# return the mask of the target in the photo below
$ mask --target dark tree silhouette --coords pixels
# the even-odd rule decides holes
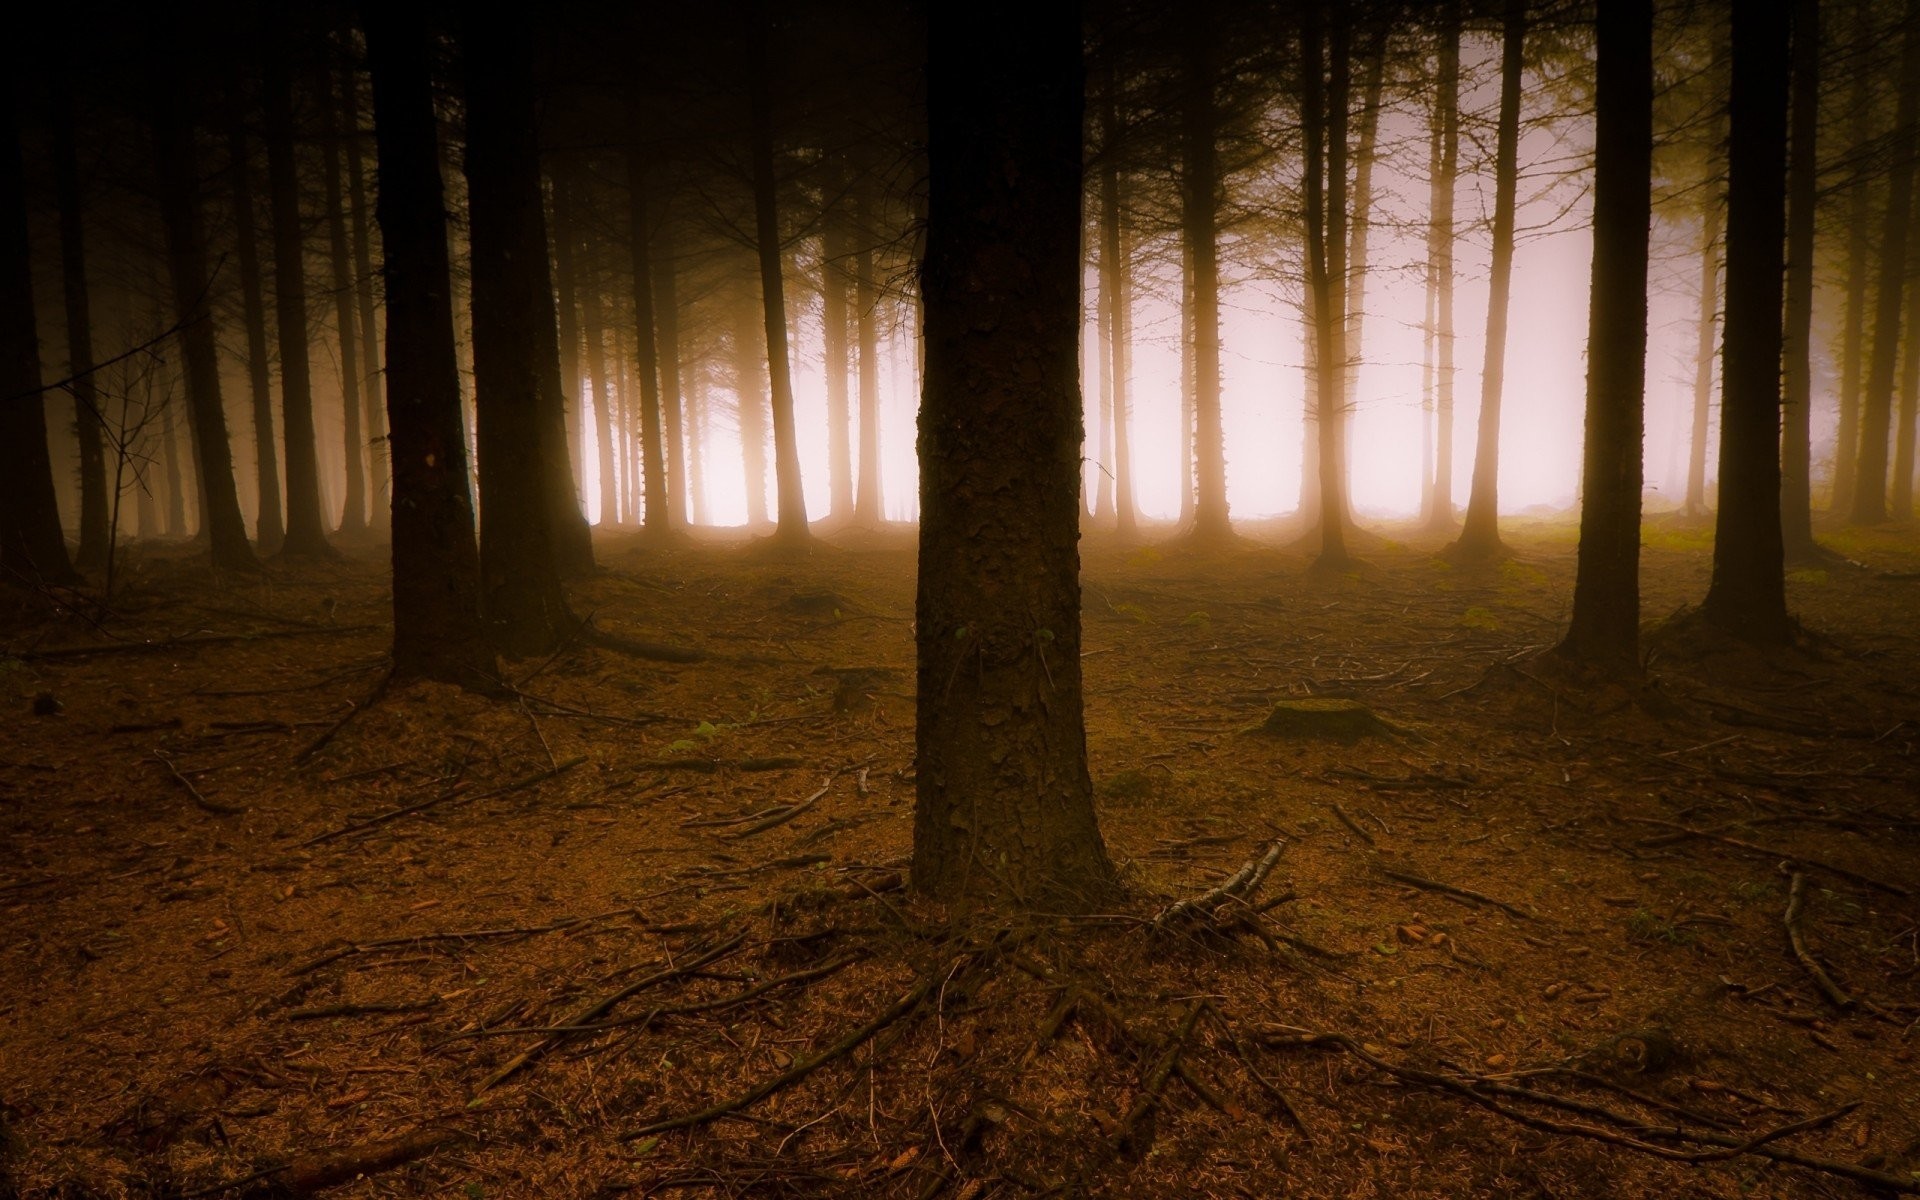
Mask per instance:
[[[1220,118],[1216,93],[1216,13],[1208,5],[1184,17],[1180,150],[1181,224],[1187,264],[1192,380],[1195,490],[1191,532],[1198,538],[1217,539],[1232,533],[1226,487],[1220,380],[1218,235],[1219,178],[1217,137]]]
[[[360,346],[356,322],[352,260],[345,208],[342,145],[332,71],[322,71],[317,78],[321,140],[325,158],[323,176],[325,211],[341,392],[345,494],[341,522],[342,534],[364,534],[368,526],[366,442],[362,427]]]
[[[1784,552],[1790,561],[1807,561],[1819,556],[1812,529],[1811,465],[1812,331],[1814,309],[1820,67],[1819,0],[1795,0],[1793,7],[1790,151],[1788,175],[1787,275],[1785,285],[1782,458],[1782,535]]]
[[[1350,79],[1350,27],[1338,4],[1332,6],[1333,25],[1324,68],[1322,61],[1322,9],[1316,0],[1303,7],[1302,49],[1305,219],[1306,225],[1308,310],[1310,314],[1317,459],[1317,501],[1313,509],[1321,534],[1315,568],[1341,571],[1352,564],[1346,548],[1347,508],[1344,441],[1347,361],[1346,244],[1346,143]]]
[[[258,560],[248,542],[237,498],[221,388],[215,330],[209,302],[210,282],[204,233],[199,210],[201,181],[184,77],[163,74],[154,81],[153,136],[173,310],[179,326],[185,385],[211,558],[215,568],[242,571],[258,570]],[[174,499],[180,498],[181,488],[173,487]]]
[[[643,527],[650,539],[658,541],[670,535],[672,523],[665,465],[662,412],[660,401],[653,270],[651,259],[651,222],[649,218],[647,163],[635,129],[626,152],[630,230],[629,242],[635,316],[633,365],[638,377],[640,408],[642,471],[644,490]]]
[[[263,111],[268,173],[277,347],[279,356],[287,500],[284,554],[308,557],[330,557],[322,506],[310,373],[304,257],[304,239],[295,143],[292,78],[289,67],[292,31],[283,27],[290,17],[283,12],[277,19],[263,62]]]
[[[854,307],[859,355],[857,394],[859,428],[858,443],[858,479],[853,514],[854,524],[869,528],[877,527],[883,519],[879,448],[879,374],[877,316],[878,296],[870,236],[865,235],[871,216],[871,183],[864,183],[856,193],[856,225],[863,231],[855,261]]]
[[[1112,870],[1095,819],[1085,754],[1077,549],[1083,407],[1079,378],[1082,69],[1079,6],[991,2],[934,7],[929,20],[929,202],[922,278],[926,372],[919,422],[922,514],[917,611],[917,798],[912,873],[916,887],[937,897],[1087,904],[1110,885]]]
[[[1651,216],[1653,77],[1652,0],[1609,0],[1597,7],[1596,132],[1592,274],[1589,315],[1586,427],[1577,574],[1570,627],[1559,651],[1569,657],[1619,670],[1638,670],[1639,577],[1649,233]]]
[[[78,580],[64,542],[49,456],[32,281],[31,258],[24,174],[12,80],[0,81],[0,569],[9,580],[37,579],[64,584]]]
[[[749,68],[750,152],[756,247],[759,266],[775,462],[777,541],[788,546],[801,546],[811,541],[797,445],[783,276],[783,262],[774,167],[769,43],[773,35],[768,4],[757,4],[752,31],[754,53]]]
[[[1518,129],[1527,18],[1526,0],[1506,0],[1503,19],[1501,93],[1496,139],[1492,256],[1476,454],[1467,511],[1453,552],[1466,561],[1487,561],[1504,552],[1498,530],[1498,485],[1501,415],[1515,225]]]
[[[1441,0],[1439,18],[1434,120],[1438,127],[1436,166],[1431,188],[1429,235],[1429,269],[1433,278],[1436,369],[1436,447],[1427,524],[1432,532],[1451,532],[1457,523],[1454,500],[1455,383],[1454,284],[1453,247],[1460,129],[1458,109],[1460,30],[1459,0]]]
[[[71,85],[63,80],[52,102],[52,141],[55,188],[59,220],[65,327],[80,467],[80,537],[74,565],[89,572],[105,569],[110,551],[110,519],[105,450],[105,430],[93,368],[93,335],[88,282],[84,211],[77,160]]]
[[[534,75],[523,23],[500,5],[475,5],[466,10],[463,33],[467,110],[465,165],[468,195],[477,457],[482,510],[480,531],[481,607],[489,638],[499,651],[515,657],[550,653],[574,626],[562,589],[554,545],[546,447],[543,386],[558,387],[557,341],[539,166]]]
[[[262,553],[276,553],[284,540],[284,527],[261,270],[258,253],[249,148],[243,120],[244,101],[237,77],[230,87],[227,99],[229,176],[234,214],[236,256],[242,296],[242,316],[247,344],[247,364],[255,447],[258,500],[255,525],[257,545]]]
[[[366,9],[369,66],[373,83],[378,194],[377,218],[383,244],[387,322],[385,374],[392,481],[393,664],[396,678],[425,677],[473,688],[489,680],[494,666],[480,620],[479,573],[454,340],[446,219],[430,64],[430,35],[423,10],[394,5]]]
[[[1720,480],[1712,580],[1702,611],[1709,622],[1760,644],[1786,642],[1795,628],[1786,608],[1780,513],[1779,420],[1780,413],[1787,122],[1785,79],[1790,61],[1790,21],[1783,6],[1737,4],[1732,13],[1726,304],[1723,333]]]

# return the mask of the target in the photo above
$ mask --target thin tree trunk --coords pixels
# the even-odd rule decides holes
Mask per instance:
[[[1642,488],[1649,230],[1651,219],[1653,108],[1653,12],[1651,0],[1608,0],[1597,9],[1595,190],[1581,527],[1570,630],[1558,649],[1569,657],[1626,672],[1638,672],[1639,562]]]
[[[598,464],[598,488],[600,499],[599,523],[609,528],[618,523],[620,513],[615,465],[614,424],[611,410],[613,390],[605,358],[599,264],[599,247],[582,222],[580,233],[582,239],[577,260],[585,354],[582,396],[591,389]]]
[[[365,10],[369,62],[373,85],[378,181],[377,216],[383,244],[387,319],[386,390],[393,483],[392,523],[393,658],[396,677],[426,677],[470,688],[487,684],[494,668],[480,619],[480,583],[454,338],[446,218],[432,85],[430,36],[426,9],[374,4]]]
[[[1181,495],[1178,520],[1180,529],[1194,528],[1196,510],[1195,428],[1196,422],[1196,351],[1195,342],[1193,258],[1188,241],[1183,237],[1181,246],[1182,260],[1180,420],[1177,441]]]
[[[1920,288],[1911,287],[1911,280],[1920,274],[1920,239],[1910,238],[1908,247],[1909,281],[1907,304],[1908,334],[1903,340],[1902,375],[1899,390],[1898,416],[1893,451],[1894,467],[1890,490],[1889,517],[1898,522],[1912,519],[1915,458],[1916,407],[1920,405],[1920,332]]]
[[[321,135],[325,155],[324,190],[338,348],[343,420],[343,451],[345,486],[341,534],[353,536],[364,534],[368,526],[367,475],[362,421],[360,344],[354,302],[354,283],[343,194],[342,145],[333,87],[333,72],[322,72],[319,79]]]
[[[1722,208],[1718,197],[1709,197],[1704,209],[1701,248],[1701,272],[1697,324],[1697,339],[1689,459],[1684,512],[1691,518],[1706,512],[1705,495],[1716,324],[1719,308],[1718,281]]]
[[[228,137],[232,194],[236,234],[236,252],[247,343],[247,364],[255,447],[258,499],[255,526],[260,553],[277,553],[285,538],[262,279],[256,240],[255,210],[250,171],[250,156],[243,120],[245,104],[237,79],[229,92]]]
[[[1122,222],[1120,175],[1115,157],[1118,148],[1119,126],[1116,84],[1110,73],[1103,90],[1102,137],[1110,152],[1104,156],[1100,174],[1101,276],[1101,301],[1111,312],[1104,373],[1111,382],[1111,435],[1115,529],[1123,539],[1137,535],[1137,511],[1131,465],[1129,358],[1131,330],[1130,248]]]
[[[50,461],[32,285],[32,265],[24,167],[14,97],[14,80],[0,81],[0,575],[14,581],[39,579],[54,583],[76,583],[79,577],[68,557]]]
[[[679,530],[687,523],[688,483],[683,404],[676,259],[670,239],[671,224],[663,218],[655,234],[663,252],[655,254],[653,268],[655,298],[654,319],[657,340],[659,385],[666,453],[665,489],[666,493],[666,526],[669,531]]]
[[[848,390],[850,375],[848,293],[849,237],[844,165],[836,158],[825,188],[830,207],[822,214],[823,229],[820,274],[827,423],[830,496],[829,513],[836,523],[848,521],[854,505],[851,417]]]
[[[1373,205],[1373,182],[1389,35],[1384,25],[1371,31],[1371,42],[1362,56],[1367,68],[1362,85],[1360,124],[1353,159],[1353,182],[1349,236],[1348,270],[1343,284],[1346,294],[1346,324],[1343,361],[1343,423],[1350,425],[1356,401],[1362,351],[1366,288],[1370,263],[1371,212]],[[1351,454],[1351,438],[1342,441],[1347,453]],[[1349,464],[1343,461],[1343,475]]]
[[[859,411],[858,476],[853,523],[864,528],[878,528],[883,518],[879,439],[879,355],[877,329],[878,292],[874,276],[870,203],[873,185],[863,179],[856,192],[856,233],[860,246],[855,258],[855,317],[858,348],[858,407]]]
[[[1498,487],[1500,428],[1514,237],[1517,167],[1517,146],[1526,24],[1525,0],[1505,0],[1500,108],[1497,131],[1492,259],[1476,456],[1468,509],[1455,552],[1464,559],[1487,561],[1503,552],[1498,529]]]
[[[1346,231],[1345,146],[1350,83],[1350,29],[1344,13],[1334,6],[1330,45],[1323,64],[1321,0],[1314,0],[1303,9],[1302,53],[1305,217],[1307,246],[1307,288],[1310,300],[1317,435],[1317,515],[1322,543],[1314,565],[1323,569],[1342,569],[1350,564],[1345,537],[1347,523],[1343,449],[1346,304],[1344,298]]]
[[[1423,526],[1431,523],[1434,511],[1433,479],[1434,463],[1434,426],[1436,405],[1437,281],[1430,228],[1428,252],[1424,275],[1424,301],[1422,331],[1422,425],[1420,490],[1417,515]],[[1441,173],[1441,134],[1438,120],[1429,120],[1429,183],[1436,187]]]
[[[1901,27],[1902,63],[1893,144],[1888,204],[1882,228],[1872,351],[1861,407],[1859,446],[1849,518],[1853,524],[1875,524],[1887,519],[1889,437],[1897,358],[1907,279],[1907,245],[1910,233],[1917,123],[1920,118],[1920,0],[1907,0]]]
[[[106,567],[110,552],[109,507],[105,452],[106,432],[94,375],[93,334],[86,266],[84,216],[75,145],[73,98],[69,82],[56,82],[52,104],[55,189],[59,220],[65,326],[80,468],[80,538],[74,565],[81,571],[96,572]]]
[[[176,420],[174,398],[163,390],[160,428],[162,457],[167,491],[167,506],[165,511],[163,532],[165,536],[183,538],[194,536],[196,529],[189,523],[186,500],[185,472],[183,468],[179,424]]]
[[[1441,10],[1434,118],[1440,129],[1439,169],[1432,180],[1429,234],[1429,260],[1435,281],[1436,410],[1435,423],[1435,455],[1427,527],[1434,532],[1449,532],[1455,527],[1454,478],[1454,407],[1455,389],[1454,270],[1455,202],[1459,147],[1459,51],[1461,30],[1459,0],[1444,0]]]
[[[1814,301],[1814,263],[1818,168],[1817,149],[1821,49],[1818,0],[1795,0],[1793,11],[1793,64],[1788,192],[1787,273],[1785,284],[1784,383],[1781,461],[1783,550],[1789,560],[1806,560],[1817,554],[1812,530],[1810,409],[1812,394],[1811,338]]]
[[[1871,235],[1872,200],[1877,175],[1859,168],[1849,184],[1848,242],[1845,313],[1840,354],[1840,380],[1830,512],[1847,513],[1852,509],[1854,480],[1858,467],[1859,422],[1863,381],[1868,284],[1874,250]],[[1857,26],[1850,54],[1855,63],[1848,101],[1850,119],[1849,144],[1858,153],[1874,136],[1876,107],[1870,90],[1874,74],[1871,65],[1877,41],[1872,5],[1862,3],[1855,5]]]
[[[364,174],[358,74],[349,62],[343,70],[342,86],[348,197],[350,206],[355,302],[360,342],[364,412],[363,433],[367,448],[370,500],[369,525],[379,530],[388,520],[385,411],[382,401],[382,371],[368,201]]]
[[[173,307],[180,334],[186,393],[202,487],[211,561],[217,570],[255,571],[259,565],[247,538],[237,498],[221,390],[215,330],[210,306],[206,249],[199,211],[201,178],[196,161],[192,120],[185,110],[180,82],[169,78],[155,88],[154,144]]]
[[[545,443],[555,432],[546,418],[559,404],[558,353],[538,152],[536,96],[531,53],[520,20],[493,6],[477,6],[466,11],[463,27],[467,65],[465,175],[467,182],[480,498],[480,605],[489,640],[500,653],[516,657],[550,653],[575,626],[560,581],[549,470],[556,464]]]
[[[632,360],[638,380],[644,532],[655,541],[668,537],[672,528],[665,461],[654,304],[654,283],[651,256],[651,226],[644,161],[638,148],[630,146],[627,152],[631,260],[635,319],[632,329],[636,350]]]
[[[304,232],[299,206],[299,185],[295,155],[292,82],[287,63],[291,53],[289,32],[283,28],[264,56],[263,101],[268,168],[276,322],[280,370],[287,495],[287,531],[282,553],[295,556],[330,556],[322,507],[310,373],[304,261]],[[280,23],[292,19],[282,14]]]
[[[766,396],[764,389],[766,356],[761,349],[762,326],[756,321],[753,309],[743,302],[735,306],[734,342],[738,424],[743,454],[748,526],[756,529],[767,525]]]
[[[581,370],[581,345],[575,268],[577,237],[573,216],[571,172],[567,165],[559,164],[552,171],[552,247],[562,387],[571,418],[571,452],[576,479],[583,477],[587,462],[585,394]]]
[[[1081,177],[1081,28],[1078,4],[986,3],[931,9],[928,82],[930,186],[924,265],[927,365],[920,420],[921,526],[917,605],[917,780],[912,877],[916,889],[949,900],[1091,909],[1113,888],[1113,870],[1096,823],[1085,751],[1078,551],[1083,404],[1079,384]]]
[[[1723,343],[1720,473],[1712,581],[1702,611],[1711,623],[1756,643],[1783,643],[1792,636],[1793,623],[1786,610],[1780,514],[1779,420],[1780,416],[1787,121],[1786,91],[1780,85],[1790,68],[1790,25],[1786,8],[1772,5],[1736,5],[1732,12],[1726,304]]]
[[[751,114],[751,152],[756,247],[758,256],[767,353],[777,498],[776,540],[791,545],[801,545],[811,540],[795,430],[775,177],[773,163],[771,95],[769,75],[769,17],[763,5],[755,10],[755,59],[748,83]]]
[[[1184,77],[1181,104],[1181,223],[1191,269],[1191,294],[1196,494],[1191,533],[1198,538],[1217,539],[1232,534],[1225,476],[1224,433],[1221,410],[1218,245],[1218,115],[1214,75],[1216,71],[1213,24],[1208,13],[1196,13],[1185,22]]]
[[[710,401],[699,375],[694,375],[692,387],[686,395],[685,418],[688,438],[687,455],[687,493],[689,501],[691,523],[698,526],[711,524],[704,484],[706,450],[708,443],[708,416]]]

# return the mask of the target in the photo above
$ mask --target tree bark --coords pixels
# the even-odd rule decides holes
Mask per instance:
[[[340,529],[343,535],[362,536],[368,527],[367,475],[362,421],[360,343],[354,301],[354,281],[345,209],[342,149],[332,70],[319,75],[321,138],[325,157],[324,186],[329,253],[337,335],[343,421],[343,450],[345,490]]]
[[[1610,0],[1597,8],[1595,192],[1581,524],[1575,590],[1569,631],[1558,649],[1564,656],[1625,672],[1638,672],[1639,564],[1642,485],[1649,231],[1651,219],[1653,108],[1653,14],[1651,0]]]
[[[1689,461],[1684,511],[1687,516],[1696,517],[1706,512],[1705,487],[1710,421],[1716,324],[1720,305],[1718,286],[1722,210],[1719,197],[1710,197],[1704,206],[1701,249],[1701,269],[1698,314],[1696,327],[1697,337]]]
[[[0,573],[10,582],[38,580],[64,585],[80,579],[69,559],[60,518],[48,444],[34,303],[25,175],[12,80],[0,81]]]
[[[532,60],[522,21],[496,5],[475,5],[465,12],[467,129],[465,172],[467,180],[480,504],[480,606],[489,640],[504,655],[519,657],[550,653],[575,626],[560,581],[550,469],[565,462],[564,445],[556,457],[546,443],[555,433],[546,417],[559,406],[558,349],[538,153],[537,116]]]
[[[349,63],[343,70],[342,86],[348,195],[351,212],[351,232],[355,282],[354,290],[360,340],[364,418],[362,431],[367,447],[370,498],[369,525],[377,530],[387,522],[387,488],[385,412],[381,394],[382,373],[368,202],[364,174],[358,73]]]
[[[859,248],[855,257],[855,317],[858,346],[858,478],[854,509],[854,524],[866,528],[877,528],[883,521],[879,439],[879,352],[877,332],[878,291],[874,275],[871,223],[871,196],[874,185],[863,179],[856,191],[856,220]]]
[[[1458,107],[1460,24],[1459,0],[1445,0],[1441,7],[1434,120],[1439,126],[1439,168],[1432,179],[1428,252],[1434,280],[1434,333],[1436,360],[1435,458],[1428,508],[1428,529],[1433,532],[1451,532],[1455,526],[1454,481],[1454,414],[1455,384],[1454,279],[1453,252],[1459,143],[1459,111]]]
[[[599,523],[609,527],[618,523],[620,512],[615,464],[614,423],[611,410],[613,389],[605,358],[598,245],[582,221],[577,262],[581,318],[585,350],[582,396],[591,389],[598,465],[598,488],[600,499]]]
[[[495,668],[481,624],[479,575],[454,339],[446,219],[431,75],[431,48],[425,10],[399,5],[371,5],[364,11],[373,88],[378,184],[377,217],[383,245],[387,320],[386,389],[393,484],[392,547],[395,676],[424,677],[471,688],[488,684]]]
[[[1858,466],[1859,427],[1869,279],[1873,253],[1871,221],[1875,174],[1858,168],[1848,186],[1849,199],[1846,304],[1840,354],[1840,383],[1831,494],[1828,511],[1845,514],[1852,509],[1854,480]],[[1874,135],[1875,113],[1871,87],[1874,72],[1870,69],[1877,40],[1872,6],[1863,2],[1855,6],[1857,26],[1850,54],[1856,65],[1847,103],[1850,119],[1849,144],[1856,149],[1866,147]]]
[[[1902,63],[1891,158],[1889,194],[1882,230],[1872,350],[1861,406],[1858,454],[1849,519],[1854,524],[1875,524],[1887,519],[1889,437],[1896,366],[1907,280],[1907,245],[1910,234],[1916,140],[1920,118],[1920,0],[1907,0],[1901,27]]]
[[[755,61],[748,80],[751,124],[751,158],[756,244],[759,266],[767,355],[770,405],[775,456],[777,512],[776,541],[793,546],[805,545],[811,540],[795,432],[776,182],[774,176],[768,17],[764,3],[756,7],[754,32]]]
[[[237,78],[228,95],[229,175],[235,219],[236,254],[247,345],[247,366],[254,435],[258,497],[255,526],[257,543],[261,553],[277,553],[285,538],[262,279],[257,244],[249,149],[243,118],[245,103]]]
[[[670,238],[671,225],[663,218],[656,229],[657,251],[652,266],[654,285],[654,322],[657,340],[659,390],[665,445],[666,528],[670,532],[682,529],[687,521],[688,473],[683,407],[677,276],[678,266]]]
[[[1314,0],[1303,8],[1302,51],[1305,221],[1307,246],[1307,289],[1310,299],[1317,436],[1317,520],[1322,540],[1315,567],[1336,570],[1350,566],[1345,537],[1347,521],[1343,449],[1346,303],[1344,284],[1346,263],[1345,180],[1347,122],[1350,82],[1350,30],[1344,13],[1334,4],[1330,45],[1323,65],[1321,0]]]
[[[768,524],[767,493],[765,366],[767,359],[761,348],[762,330],[748,301],[735,305],[734,337],[737,420],[743,455],[748,526],[756,530]]]
[[[1793,5],[1791,106],[1788,181],[1787,273],[1785,283],[1782,452],[1782,546],[1788,561],[1808,561],[1818,554],[1812,531],[1810,407],[1812,396],[1811,336],[1814,306],[1820,64],[1819,0],[1795,0]]]
[[[1224,434],[1221,410],[1218,245],[1218,111],[1215,90],[1216,54],[1212,14],[1204,11],[1186,18],[1181,105],[1181,225],[1190,263],[1195,471],[1196,490],[1191,533],[1201,539],[1219,539],[1232,534],[1225,476]]]
[[[1786,608],[1780,514],[1779,420],[1780,416],[1787,122],[1785,89],[1790,63],[1790,26],[1786,8],[1772,5],[1736,5],[1732,13],[1726,302],[1723,339],[1720,475],[1712,581],[1702,611],[1713,624],[1756,643],[1785,643],[1794,626]]]
[[[646,169],[642,150],[630,143],[626,156],[628,179],[630,231],[630,253],[635,318],[633,328],[635,351],[632,359],[638,378],[642,482],[644,487],[642,517],[644,533],[655,542],[669,537],[672,525],[663,439],[662,407],[660,398],[650,221]]]
[[[822,216],[822,252],[820,274],[827,423],[830,495],[829,514],[838,523],[849,519],[854,503],[852,448],[852,426],[848,390],[850,371],[847,261],[850,252],[844,163],[835,158],[824,189],[829,204]]]
[[[191,118],[187,112],[180,79],[163,79],[153,91],[155,102],[153,129],[161,214],[165,230],[169,276],[176,322],[180,325],[185,388],[200,478],[211,559],[216,570],[258,571],[258,561],[248,542],[237,499],[220,380],[215,332],[210,305],[206,249],[199,210],[201,184]]]
[[[56,198],[59,220],[65,326],[80,468],[80,537],[74,565],[81,571],[94,572],[104,569],[110,554],[110,521],[105,453],[106,431],[93,369],[93,332],[86,264],[84,211],[78,172],[71,84],[65,80],[56,83],[52,106],[52,141]]]
[[[1485,561],[1498,557],[1503,551],[1498,529],[1499,438],[1514,238],[1517,173],[1517,146],[1526,25],[1525,0],[1506,0],[1503,22],[1501,97],[1497,129],[1492,258],[1476,455],[1468,508],[1454,552],[1463,559]]]
[[[1102,162],[1100,175],[1101,275],[1101,302],[1111,310],[1108,356],[1103,368],[1112,388],[1113,486],[1115,531],[1124,539],[1137,535],[1138,520],[1132,472],[1130,426],[1130,386],[1131,298],[1129,258],[1131,251],[1122,222],[1120,173],[1116,159],[1119,134],[1118,102],[1112,77],[1103,90],[1102,127],[1104,140],[1109,149]]]
[[[289,31],[281,27],[263,58],[263,111],[268,170],[276,326],[280,371],[287,496],[287,528],[282,554],[319,558],[331,556],[322,508],[310,374],[304,259],[304,232],[299,206],[299,184],[295,155],[292,83],[288,62],[291,52]],[[283,15],[275,19],[282,24],[291,18]]]
[[[551,234],[562,389],[571,415],[571,452],[575,479],[583,477],[587,461],[585,400],[581,371],[581,340],[575,270],[577,236],[572,211],[570,171],[565,164],[558,164],[551,172],[552,204]],[[577,505],[585,496],[576,496]]]
[[[1097,827],[1086,760],[1080,659],[1079,516],[1082,401],[1079,384],[1081,176],[1081,25],[1077,4],[1034,5],[990,0],[980,5],[932,8],[929,33],[929,205],[923,279],[927,373],[919,422],[922,484],[917,619],[917,781],[912,878],[918,890],[947,900],[1091,908],[1112,887],[1113,871]]]

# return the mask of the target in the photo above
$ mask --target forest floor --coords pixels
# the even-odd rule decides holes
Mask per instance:
[[[1356,574],[1317,576],[1275,527],[1225,550],[1087,542],[1084,658],[1090,751],[1103,831],[1128,893],[1096,918],[952,921],[902,888],[912,829],[913,555],[908,533],[838,535],[802,561],[774,561],[739,543],[650,552],[619,536],[601,539],[602,572],[574,589],[576,609],[608,633],[701,650],[684,664],[583,647],[511,667],[514,692],[494,699],[428,684],[372,693],[385,672],[387,590],[379,552],[218,584],[180,550],[146,556],[105,618],[10,599],[0,639],[0,1197],[287,1195],[525,1197],[780,1195],[1422,1197],[1848,1196],[1920,1186],[1920,563],[1910,531],[1835,535],[1847,563],[1793,574],[1789,599],[1811,634],[1796,650],[1764,655],[1687,632],[1656,641],[1646,690],[1587,682],[1538,657],[1561,633],[1572,587],[1572,527],[1510,522],[1514,558],[1484,571],[1447,566],[1427,540],[1366,538]],[[1660,618],[1705,594],[1710,538],[1704,530],[1654,522],[1647,532],[1645,613]],[[1353,743],[1250,735],[1278,699],[1361,700],[1386,724]],[[1247,902],[1154,919],[1278,846],[1277,866]]]

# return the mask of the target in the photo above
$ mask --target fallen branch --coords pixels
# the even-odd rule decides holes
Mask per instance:
[[[1280,858],[1286,846],[1284,839],[1276,839],[1271,842],[1225,881],[1199,896],[1177,901],[1164,909],[1151,920],[1150,928],[1164,930],[1177,921],[1193,922],[1219,928],[1218,911],[1230,904],[1237,904],[1250,910],[1252,898]]]
[[[827,1063],[849,1053],[889,1026],[910,1014],[922,1003],[937,981],[946,977],[945,970],[927,973],[909,991],[872,1019],[850,1032],[829,1048],[812,1057],[796,1060],[786,1071],[753,1087],[736,1097],[696,1112],[659,1120],[619,1134],[622,1141],[629,1141],[675,1130],[697,1127],[751,1106],[759,1101],[800,1081]]]
[[[803,800],[785,807],[764,817],[731,837],[735,840],[741,840],[772,829],[789,822],[808,810],[828,794],[835,776],[830,776],[818,790]]]
[[[1396,870],[1380,865],[1377,869],[1389,878],[1423,890],[1433,891],[1463,899],[1493,906],[1521,919],[1532,920],[1536,919],[1533,914],[1508,903],[1476,891],[1430,879],[1413,873]]]
[[[196,786],[176,769],[171,760],[157,753],[153,759],[162,764],[177,783],[188,792],[197,807],[211,814],[226,816],[245,815],[247,808],[219,804],[210,800],[201,793]]]
[[[494,798],[532,787],[573,769],[586,761],[585,756],[578,756],[490,791],[464,796],[457,787],[424,801],[393,810],[308,839],[295,848],[305,848],[361,832],[428,809],[458,798],[467,803]]]
[[[420,1159],[456,1139],[460,1135],[448,1130],[417,1130],[402,1137],[302,1155],[244,1177],[181,1195],[183,1200],[195,1200],[247,1187],[248,1197],[303,1197]]]
[[[730,953],[744,942],[746,934],[742,932],[682,964],[655,972],[607,996],[588,1004],[575,1012],[561,1024],[572,1026],[591,1022],[624,1000],[659,983],[685,975]],[[545,1039],[523,1051],[481,1083],[475,1090],[473,1102],[477,1102],[484,1093],[509,1078],[558,1043],[565,1035],[557,1035]]]
[[[1144,1151],[1152,1136],[1150,1131],[1136,1144],[1136,1129],[1159,1104],[1167,1081],[1178,1065],[1186,1043],[1191,1037],[1205,1002],[1196,1000],[1189,1007],[1176,1030],[1142,1080],[1140,1093],[1106,1142],[1104,1157],[1109,1158],[1121,1153],[1136,1150]]]
[[[294,1010],[286,1013],[286,1019],[293,1021],[316,1020],[341,1017],[419,1012],[437,1008],[443,1001],[436,997],[429,1000],[412,1002],[372,1003],[358,1004],[348,1003]]]
[[[1804,905],[1805,874],[1797,871],[1792,873],[1789,896],[1784,921],[1793,955],[1828,1000],[1842,1010],[1851,1009],[1855,1003],[1854,999],[1831,978],[1808,949],[1805,943],[1800,923]]]
[[[374,631],[383,627],[372,625],[345,626],[289,629],[257,633],[192,635],[155,641],[114,643],[95,646],[71,646],[19,651],[7,656],[23,661],[39,661],[116,654],[163,653],[177,649],[312,636],[333,636]]]
[[[1910,897],[1912,893],[1910,889],[1816,859],[1774,847],[1770,847],[1656,818],[1624,817],[1624,821],[1668,829],[1677,834],[1711,841],[1748,852],[1816,868],[1863,885],[1901,897]]]

